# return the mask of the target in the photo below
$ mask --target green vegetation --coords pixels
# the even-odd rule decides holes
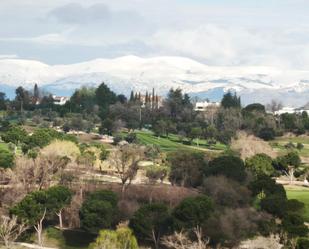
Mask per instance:
[[[287,185],[286,189],[287,195],[289,199],[295,199],[300,201],[304,203],[305,205],[305,207],[302,214],[307,223],[308,221],[309,223],[309,190],[308,188],[296,187],[288,187]]]
[[[118,199],[115,193],[106,190],[104,191],[97,191],[89,194],[83,204],[80,210],[80,214],[81,226],[85,231],[92,233],[97,233],[100,229],[105,228],[107,229],[112,227],[115,223],[118,214],[117,205]]]
[[[188,238],[185,245],[209,240],[209,246],[237,247],[241,241],[257,236],[278,235],[287,248],[300,237],[307,237],[308,231],[303,221],[309,221],[307,190],[300,193],[288,188],[288,196],[283,186],[272,177],[289,177],[291,184],[295,179],[303,181],[308,175],[305,163],[309,143],[306,136],[293,137],[290,141],[280,138],[270,143],[281,152],[272,158],[265,154],[254,154],[249,151],[250,156],[244,161],[243,154],[231,150],[229,145],[239,132],[255,135],[267,141],[288,131],[298,136],[309,131],[309,118],[305,113],[276,115],[266,112],[265,106],[255,103],[242,108],[240,99],[236,94],[228,93],[224,95],[220,106],[214,106],[200,112],[195,111],[189,96],[178,89],[171,89],[163,103],[159,102],[154,90],[145,96],[132,92],[129,100],[123,95],[116,95],[103,83],[97,88],[87,88],[77,89],[68,103],[63,106],[53,104],[52,96],[40,96],[39,87],[35,86],[33,93],[20,87],[16,91],[16,98],[11,101],[2,96],[0,109],[9,110],[0,119],[0,134],[3,141],[0,145],[1,180],[0,203],[0,230],[10,234],[10,227],[19,228],[24,222],[30,227],[21,239],[42,245],[45,235],[48,245],[66,249],[79,248],[108,248],[128,246],[135,249],[140,245],[159,249],[170,235],[175,238],[181,233]],[[102,143],[110,138],[106,134],[113,135],[114,139],[106,150]],[[274,113],[278,106],[275,102],[269,109]],[[9,236],[10,243],[15,242],[18,236]],[[0,243],[6,242],[0,232]],[[72,134],[80,133],[80,135],[66,135],[70,130]]]
[[[291,148],[287,148],[286,145],[289,145],[287,144],[292,143],[294,146],[295,147],[291,149],[296,149],[297,151],[297,144],[302,144],[304,147],[302,149],[298,150],[300,156],[305,157],[309,157],[309,136],[301,136],[297,137],[279,137],[269,143],[274,148],[281,154],[283,154],[287,152]]]
[[[192,145],[186,145],[182,142],[180,137],[176,135],[170,133],[168,137],[159,137],[155,136],[153,132],[147,131],[136,131],[137,138],[140,143],[147,145],[153,145],[157,146],[163,151],[168,152],[172,151],[176,151],[180,149],[187,150],[212,151],[214,152],[218,151],[219,152],[224,150],[228,147],[227,146],[219,142],[215,144],[209,143],[207,140],[203,139],[199,139],[199,146],[197,146],[197,144],[196,140],[193,140]]]
[[[60,230],[53,227],[50,227],[46,229],[45,235],[46,245],[63,249],[88,249],[90,243],[94,241],[95,237],[95,235],[79,230]]]
[[[125,249],[138,249],[138,246],[137,241],[133,233],[129,228],[125,227],[121,227],[116,230],[117,231],[105,230],[101,230],[95,242],[90,245],[90,249],[114,248]]]

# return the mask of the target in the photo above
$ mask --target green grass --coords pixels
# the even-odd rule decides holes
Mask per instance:
[[[292,138],[282,137],[277,138],[269,143],[275,149],[281,154],[283,154],[287,152],[288,150],[284,147],[287,143],[292,142],[296,147],[297,143],[300,143],[304,145],[304,147],[303,149],[299,151],[300,156],[307,157],[309,157],[309,136],[305,136],[307,137],[290,137]]]
[[[4,143],[0,142],[0,149],[4,149],[8,150],[8,147],[6,143]]]
[[[173,134],[169,135],[169,137],[156,137],[152,132],[144,131],[137,131],[136,133],[138,139],[140,143],[147,145],[155,145],[159,147],[163,151],[167,152],[174,151],[182,149],[187,150],[196,150],[205,151],[218,152],[222,151],[226,149],[226,146],[222,144],[218,143],[214,145],[210,145],[206,140],[201,139],[197,140],[193,140],[192,145],[187,145],[180,142],[180,140],[178,136]],[[197,145],[198,142],[198,147]]]
[[[45,231],[46,233],[46,240],[47,240],[45,244],[46,246],[57,247],[63,249],[88,249],[89,244],[93,242],[94,241],[96,236],[87,233],[82,231],[74,230],[67,230],[61,231],[55,228],[51,227]]]
[[[309,222],[309,188],[296,187],[292,188],[286,187],[286,191],[287,193],[288,199],[296,199],[304,203],[305,204],[305,208],[302,214],[306,222]]]

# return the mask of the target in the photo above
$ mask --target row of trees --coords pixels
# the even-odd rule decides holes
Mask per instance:
[[[94,129],[97,125],[101,124],[100,133],[116,133],[124,127],[134,130],[144,127],[151,128],[157,136],[167,136],[171,133],[175,133],[183,137],[189,138],[189,143],[192,139],[202,137],[211,141],[216,140],[226,143],[234,136],[237,130],[243,129],[266,140],[270,140],[286,131],[302,134],[309,130],[309,118],[307,113],[274,115],[280,106],[277,102],[273,102],[266,107],[260,104],[250,104],[242,109],[240,97],[229,92],[223,96],[220,107],[211,107],[205,112],[195,112],[190,97],[179,89],[171,89],[162,104],[158,106],[158,97],[154,93],[145,95],[145,105],[140,95],[132,92],[129,101],[123,94],[117,95],[103,83],[98,88],[88,88],[84,87],[75,91],[68,102],[63,106],[58,106],[51,103],[47,106],[41,97],[41,104],[32,104],[31,99],[37,99],[39,89],[35,88],[32,94],[21,88],[16,89],[16,98],[11,104],[18,103],[25,109],[33,112],[32,117],[43,123],[42,116],[56,126],[62,126],[65,131],[72,129],[81,130],[89,132]],[[0,106],[9,106],[11,101],[7,101],[2,93],[0,100]],[[14,110],[14,108],[5,108],[9,110]]]

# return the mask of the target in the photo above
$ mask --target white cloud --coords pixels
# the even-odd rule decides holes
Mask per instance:
[[[299,38],[299,42],[295,42],[295,37],[302,36],[305,31],[304,29],[295,29],[292,33],[286,30],[272,29],[260,29],[244,27],[223,26],[212,24],[206,24],[196,28],[173,30],[172,29],[159,31],[147,42],[164,52],[173,51],[173,53],[179,53],[185,56],[197,58],[211,65],[259,65],[289,67],[304,67],[309,60],[309,42],[305,39]]]
[[[0,54],[0,59],[15,59],[19,58],[19,56],[15,54]]]
[[[284,67],[304,68],[309,61],[309,30],[308,26],[309,18],[306,11],[309,7],[309,2],[304,0],[261,0],[257,3],[245,1],[237,1],[232,3],[226,0],[224,3],[215,1],[167,0],[112,0],[56,0],[52,1],[32,0],[2,0],[0,11],[0,54],[17,54],[22,57],[34,59],[38,57],[48,63],[60,57],[54,52],[61,53],[61,58],[67,57],[67,61],[74,62],[71,54],[80,54],[78,60],[88,59],[101,55],[103,51],[112,57],[131,53],[143,56],[156,55],[175,55],[186,56],[203,61],[211,65],[273,65]]]

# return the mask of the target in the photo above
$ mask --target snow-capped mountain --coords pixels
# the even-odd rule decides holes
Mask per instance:
[[[180,87],[183,91],[195,96],[214,98],[220,98],[225,91],[233,90],[239,93],[245,103],[258,101],[264,103],[268,102],[272,99],[280,99],[286,104],[303,105],[309,100],[309,71],[289,71],[266,67],[218,67],[208,66],[187,58],[177,57],[165,57],[143,58],[132,56],[126,56],[114,59],[98,59],[82,63],[67,65],[48,65],[37,61],[13,59],[6,59],[0,60],[0,89],[14,88],[21,85],[30,89],[36,82],[41,87],[58,94],[65,95],[71,94],[74,90],[82,86],[96,86],[104,81],[110,88],[118,93],[129,94],[130,90],[141,91],[151,91],[153,87],[162,95],[166,94],[169,89]]]

